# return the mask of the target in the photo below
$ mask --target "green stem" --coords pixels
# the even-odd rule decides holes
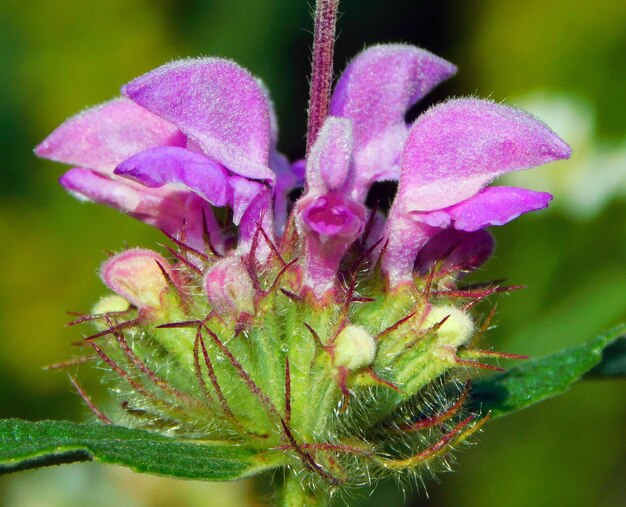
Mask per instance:
[[[302,481],[291,472],[288,472],[285,479],[279,487],[276,497],[276,507],[326,507],[330,505],[330,499],[327,491],[318,488],[315,492],[311,490],[302,484]]]

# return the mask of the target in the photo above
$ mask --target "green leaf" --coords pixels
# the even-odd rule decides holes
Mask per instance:
[[[618,338],[604,349],[602,361],[598,364],[585,375],[585,379],[593,379],[626,377],[626,335]]]
[[[484,414],[491,413],[491,419],[496,418],[524,408],[564,392],[574,383],[589,373],[597,372],[596,376],[608,375],[608,371],[613,371],[624,366],[624,335],[626,325],[621,325],[604,335],[588,341],[580,345],[566,349],[544,358],[530,361],[502,373],[479,379],[472,385],[471,402],[473,408]],[[612,352],[614,347],[622,351]]]
[[[95,460],[105,463],[126,466],[135,471],[180,478],[219,481],[227,481],[239,479],[280,465],[281,453],[261,452],[234,444],[223,443],[182,441],[142,430],[98,424],[79,424],[66,421],[48,421],[32,422],[16,419],[0,420],[0,474],[55,464]]]

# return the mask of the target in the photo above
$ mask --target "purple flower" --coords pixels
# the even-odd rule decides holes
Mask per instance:
[[[128,98],[116,99],[86,111],[66,121],[36,148],[37,155],[78,166],[61,177],[61,184],[76,196],[111,206],[176,235],[184,232],[186,242],[195,248],[202,245],[204,213],[213,242],[224,254],[224,240],[210,207],[229,206],[233,211],[233,222],[240,227],[240,248],[248,248],[259,220],[266,226],[271,224],[271,185],[276,179],[269,162],[274,159],[273,113],[265,91],[249,73],[232,62],[220,59],[196,59],[172,63],[145,75],[126,85],[122,91]]]
[[[267,92],[253,76],[232,62],[214,58],[177,61],[159,68],[122,87],[123,97],[88,110],[65,122],[35,149],[38,155],[76,166],[61,178],[62,185],[77,197],[106,204],[165,230],[193,248],[204,250],[206,232],[219,255],[246,255],[254,246],[257,262],[266,262],[270,249],[267,241],[254,241],[260,227],[270,240],[283,237],[283,248],[299,251],[302,288],[321,300],[338,288],[337,273],[352,244],[363,239],[368,246],[379,240],[377,252],[390,289],[412,281],[414,270],[421,276],[439,260],[445,260],[443,271],[474,269],[490,255],[494,244],[485,227],[503,224],[526,212],[547,207],[551,195],[513,187],[485,187],[501,174],[569,157],[570,148],[547,127],[526,113],[482,99],[456,99],[437,105],[408,125],[404,117],[409,109],[433,88],[457,72],[453,65],[421,49],[406,45],[380,45],[364,50],[348,66],[337,83],[331,99],[329,113],[306,160],[291,164],[276,149],[277,127]],[[387,219],[380,214],[372,218],[364,203],[373,183],[399,179],[398,192]],[[239,235],[236,249],[213,213],[218,207],[229,207]],[[304,195],[295,203],[289,203],[288,192],[304,184]]]

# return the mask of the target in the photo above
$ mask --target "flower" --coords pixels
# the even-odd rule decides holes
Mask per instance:
[[[65,122],[34,150],[40,156],[77,166],[61,177],[61,184],[77,197],[109,205],[175,235],[185,232],[185,240],[190,246],[203,247],[203,213],[216,248],[223,253],[226,241],[210,208],[228,206],[233,210],[233,222],[240,227],[240,244],[248,248],[258,220],[271,225],[270,186],[276,179],[270,165],[272,127],[271,106],[262,87],[250,74],[234,63],[221,59],[199,59],[171,63],[130,83],[122,90],[126,96],[89,109]]]
[[[373,182],[399,179],[399,191],[381,234],[387,245],[381,264],[391,287],[411,282],[414,264],[419,253],[441,229],[472,232],[503,224],[529,211],[545,208],[551,198],[550,194],[511,187],[483,187],[499,175],[570,156],[570,148],[545,126],[524,112],[479,99],[457,99],[435,106],[409,126],[404,119],[408,109],[442,81],[456,73],[455,66],[417,47],[393,44],[370,47],[353,60],[339,79],[331,100],[330,113],[307,160],[305,194],[295,207],[299,230],[304,239],[304,283],[319,299],[334,289],[337,270],[346,250],[363,234],[368,213],[363,204]],[[275,149],[277,132],[271,103],[263,86],[242,68],[224,59],[208,58],[169,63],[123,86],[124,97],[92,108],[67,121],[35,149],[38,155],[78,166],[61,177],[61,184],[76,196],[112,206],[183,238],[193,248],[204,248],[203,221],[217,252],[226,253],[227,242],[211,208],[229,206],[239,230],[238,255],[250,250],[258,222],[272,238],[284,230],[288,192],[300,183],[295,172]],[[273,224],[272,216],[275,209],[281,223]]]
[[[464,390],[453,403],[446,379],[472,368],[495,369],[475,359],[498,354],[475,349],[471,341],[477,324],[463,303],[494,291],[467,291],[457,285],[463,273],[477,268],[492,254],[494,242],[486,227],[504,224],[526,212],[547,207],[552,195],[520,188],[487,185],[502,174],[569,157],[569,147],[545,125],[526,113],[482,99],[454,99],[435,106],[407,125],[407,111],[437,85],[457,72],[453,65],[422,49],[393,43],[367,48],[350,63],[336,84],[327,115],[305,160],[291,162],[276,150],[277,124],[266,90],[252,75],[232,62],[214,57],[168,63],[122,87],[123,97],[88,110],[65,122],[37,147],[36,154],[76,166],[61,177],[61,184],[77,197],[109,205],[164,230],[175,245],[169,260],[150,250],[128,250],[106,260],[100,272],[105,284],[120,297],[102,300],[87,320],[94,321],[99,332],[87,338],[103,368],[113,371],[113,389],[129,412],[122,422],[187,438],[216,439],[282,455],[275,461],[310,479],[335,485],[366,480],[374,471],[413,469],[436,458],[477,429],[481,423],[463,412]],[[365,205],[373,183],[398,180],[398,192],[387,216]],[[291,191],[303,185],[302,197],[291,203]]]

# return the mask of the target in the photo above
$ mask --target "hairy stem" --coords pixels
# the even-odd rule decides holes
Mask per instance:
[[[311,77],[307,132],[307,155],[315,140],[327,114],[333,75],[333,57],[335,37],[335,30],[339,0],[317,0],[315,14],[313,54]]]
[[[296,476],[291,472],[287,472],[284,480],[278,493],[275,505],[278,507],[328,507],[330,504],[328,493],[319,488],[314,492],[304,486],[301,479]]]

